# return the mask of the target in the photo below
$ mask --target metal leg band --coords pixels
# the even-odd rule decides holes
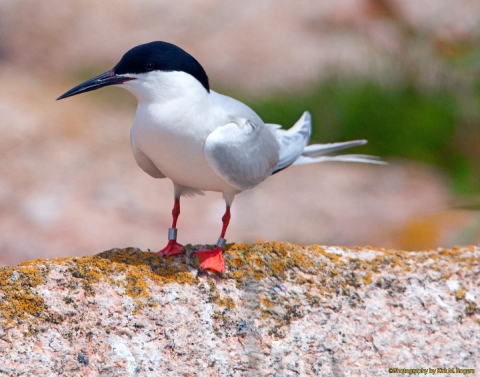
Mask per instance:
[[[175,228],[169,228],[168,233],[168,240],[171,241],[176,241],[177,237],[177,229]]]
[[[225,245],[226,241],[226,240],[227,239],[223,238],[220,237],[217,242],[216,245],[216,246],[221,248]]]

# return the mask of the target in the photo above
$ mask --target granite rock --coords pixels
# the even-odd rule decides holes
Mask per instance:
[[[251,245],[230,243],[225,250],[226,274],[217,275],[199,271],[194,246],[185,246],[185,254],[166,260],[152,253],[132,248],[106,251],[94,256],[79,258],[39,259],[0,269],[0,376],[334,376],[386,376],[392,374],[390,368],[461,368],[464,374],[472,370],[480,371],[480,247],[473,246],[417,252],[408,252],[383,249],[310,246],[302,247],[287,243],[268,242]]]

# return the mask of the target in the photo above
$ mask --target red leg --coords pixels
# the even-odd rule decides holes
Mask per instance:
[[[224,273],[224,262],[222,254],[222,248],[225,243],[225,234],[231,217],[230,214],[230,206],[227,205],[225,214],[222,218],[223,225],[221,234],[216,246],[213,250],[203,250],[196,252],[196,254],[200,261],[200,267],[203,269],[210,269],[217,272]]]
[[[180,213],[180,200],[179,198],[175,198],[174,206],[172,210],[172,217],[173,219],[172,224],[172,228],[176,228],[176,224]]]
[[[175,198],[174,206],[172,212],[173,221],[172,222],[172,226],[169,230],[168,239],[168,243],[166,247],[158,252],[157,254],[167,257],[183,253],[182,245],[176,242],[176,234],[177,232],[176,225],[180,212],[180,198]]]
[[[230,208],[227,204],[226,209],[226,211],[223,217],[222,218],[223,225],[222,230],[220,237],[224,239],[225,235],[231,216],[230,212]]]

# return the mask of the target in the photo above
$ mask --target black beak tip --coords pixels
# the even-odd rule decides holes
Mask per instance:
[[[57,101],[65,98],[95,90],[107,86],[112,85],[116,85],[121,84],[127,81],[134,80],[136,79],[133,77],[128,77],[121,75],[115,75],[113,69],[80,84],[60,96],[56,99]]]
[[[66,92],[57,98],[56,101],[67,98],[73,96],[77,94],[80,94],[85,91],[89,91],[87,90],[79,90],[78,86]]]

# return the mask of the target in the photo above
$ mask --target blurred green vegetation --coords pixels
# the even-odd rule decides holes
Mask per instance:
[[[436,165],[444,168],[451,178],[452,187],[457,194],[471,193],[480,189],[480,172],[475,157],[478,146],[473,140],[480,140],[480,127],[472,127],[472,124],[480,126],[480,119],[465,119],[461,101],[455,93],[445,88],[433,89],[420,89],[412,86],[387,87],[367,81],[349,81],[337,79],[331,79],[307,91],[291,94],[279,94],[265,98],[240,98],[257,112],[266,122],[280,124],[287,128],[294,124],[305,110],[311,111],[313,119],[313,128],[312,141],[321,143],[362,139],[367,139],[370,144],[350,152],[376,155],[388,158],[394,157],[410,159]],[[476,104],[480,107],[480,102],[477,98]]]

